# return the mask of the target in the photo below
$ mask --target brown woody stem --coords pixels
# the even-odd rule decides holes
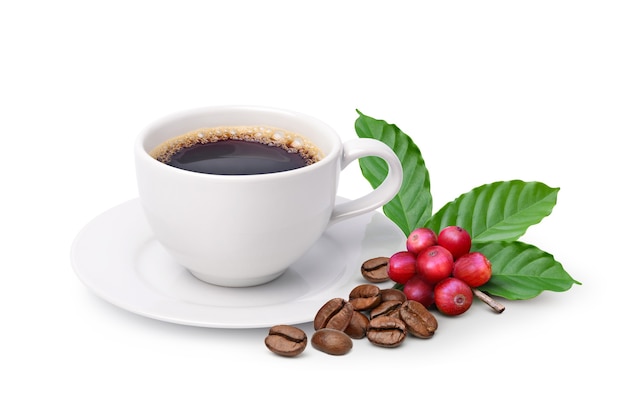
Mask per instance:
[[[502,313],[505,309],[504,305],[496,301],[489,296],[483,292],[475,288],[473,288],[473,292],[476,297],[487,304],[488,305],[497,313]]]

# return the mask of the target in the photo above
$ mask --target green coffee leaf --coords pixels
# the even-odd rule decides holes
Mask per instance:
[[[526,182],[519,180],[495,182],[474,188],[443,207],[432,216],[432,197],[430,191],[430,178],[420,151],[411,138],[394,125],[367,116],[356,110],[360,114],[354,126],[359,136],[381,140],[392,148],[401,161],[404,171],[404,182],[397,196],[383,208],[385,215],[400,227],[407,236],[417,227],[430,227],[437,232],[449,225],[457,225],[467,229],[473,239],[472,250],[482,252],[492,262],[492,277],[488,283],[479,288],[484,292],[512,300],[520,300],[532,298],[544,291],[566,291],[574,284],[581,284],[570,276],[553,256],[531,245],[516,240],[532,225],[538,223],[551,212],[556,203],[559,188],[552,188],[540,182]],[[387,165],[381,160],[371,157],[360,159],[362,173],[374,188],[381,184],[387,174]],[[399,283],[394,288],[403,288]]]
[[[550,214],[556,203],[558,188],[552,188],[540,182],[526,182],[518,180],[491,183],[483,185],[463,194],[443,207],[428,220],[425,225],[437,231],[448,225],[457,225],[466,229],[470,234],[474,242],[501,241],[512,241],[517,239],[525,233],[528,227],[537,223]]]
[[[490,280],[478,289],[494,296],[499,296],[511,300],[522,300],[532,298],[547,290],[551,291],[560,292],[569,290],[573,284],[581,284],[569,275],[562,266],[551,254],[547,253],[532,245],[517,241],[494,241],[490,242],[475,243],[472,249],[482,253],[492,262],[492,276]]]
[[[413,230],[423,224],[432,214],[432,196],[430,192],[430,178],[420,151],[411,138],[403,132],[395,125],[369,117],[357,110],[359,116],[355,123],[355,129],[359,137],[377,139],[388,145],[396,154],[402,163],[403,171],[403,184],[399,192],[390,202],[383,206],[383,212],[392,221],[408,236]],[[388,170],[386,163],[382,159],[375,157],[359,158],[360,167],[363,175],[374,188],[378,187],[386,177]]]

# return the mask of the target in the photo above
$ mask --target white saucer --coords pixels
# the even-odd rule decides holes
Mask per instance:
[[[329,228],[313,248],[277,279],[267,284],[245,288],[228,288],[211,285],[197,279],[176,263],[154,238],[145,218],[138,199],[134,199],[112,208],[98,216],[86,225],[74,240],[71,251],[71,260],[75,271],[84,284],[100,297],[117,306],[137,314],[164,321],[187,325],[221,328],[248,328],[269,327],[279,324],[295,324],[312,321],[322,304],[334,297],[347,298],[352,287],[367,282],[361,277],[360,266],[365,260],[379,256],[388,256],[403,249],[405,237],[398,227],[378,211],[340,222]]]

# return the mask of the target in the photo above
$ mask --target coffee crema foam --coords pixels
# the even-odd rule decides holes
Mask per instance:
[[[159,161],[167,164],[176,153],[185,148],[200,144],[204,144],[226,140],[240,140],[261,143],[271,146],[278,146],[291,153],[298,153],[310,164],[317,162],[323,158],[321,150],[306,138],[301,135],[281,129],[267,126],[221,126],[219,127],[201,128],[169,139],[154,148],[150,153],[152,157]]]

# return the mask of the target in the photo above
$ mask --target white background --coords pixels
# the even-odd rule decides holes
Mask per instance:
[[[270,412],[285,415],[328,411],[455,415],[473,412],[493,415],[570,414],[618,415],[624,388],[624,274],[623,143],[626,133],[626,9],[620,1],[451,1],[429,2],[369,1],[128,1],[86,2],[62,1],[5,2],[0,8],[0,122],[2,195],[0,314],[2,341],[0,348],[0,415],[214,415]],[[141,317],[111,305],[91,293],[74,274],[69,255],[74,236],[95,216],[136,196],[131,146],[138,132],[154,119],[181,109],[218,104],[257,104],[291,109],[311,114],[327,122],[347,140],[354,137],[355,109],[397,125],[419,145],[429,170],[435,209],[477,185],[500,180],[537,180],[560,189],[555,210],[521,239],[551,253],[581,285],[563,293],[545,293],[529,301],[505,302],[507,310],[500,316],[481,306],[458,318],[440,318],[440,329],[431,341],[412,339],[396,350],[381,349],[357,340],[351,354],[331,357],[309,347],[298,359],[273,356],[262,343],[268,329],[241,330],[188,327]],[[343,173],[340,194],[352,199],[370,189],[355,164]]]

